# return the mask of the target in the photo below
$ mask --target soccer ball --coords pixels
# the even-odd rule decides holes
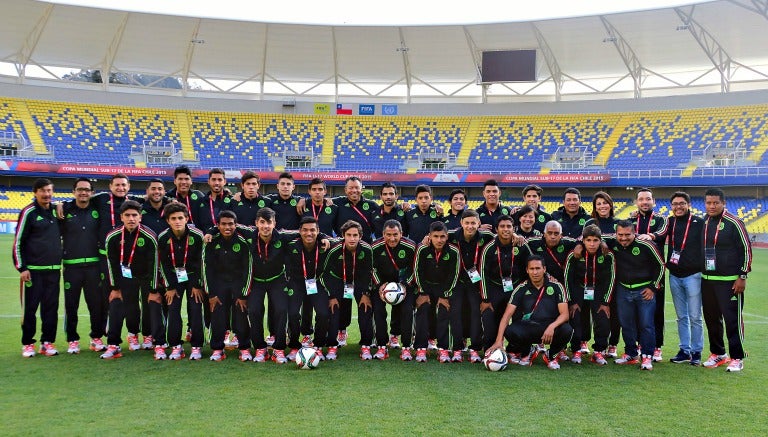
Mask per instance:
[[[317,367],[320,361],[320,358],[315,349],[311,347],[303,347],[297,352],[296,356],[295,361],[299,369],[311,370]]]
[[[501,348],[493,351],[490,355],[486,356],[483,360],[485,367],[490,371],[501,371],[506,369],[508,365],[508,358],[506,352]]]
[[[396,282],[390,282],[386,284],[384,290],[383,295],[385,302],[392,305],[396,305],[402,302],[405,298],[406,292],[404,287],[400,283]]]

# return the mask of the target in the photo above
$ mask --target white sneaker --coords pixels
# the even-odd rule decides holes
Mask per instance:
[[[719,355],[715,354],[711,354],[709,358],[702,365],[707,368],[713,368],[718,367],[725,364],[728,364],[730,360],[727,354]]]
[[[128,333],[127,337],[127,341],[129,344],[129,350],[132,351],[136,351],[141,349],[141,345],[138,340],[138,336],[137,335],[132,333]]]
[[[648,355],[642,355],[642,359],[640,369],[643,370],[649,370],[649,371],[653,370],[653,357]]]
[[[402,347],[401,346],[399,342],[398,337],[394,335],[392,335],[393,336],[390,336],[389,342],[388,344],[390,348],[398,349]]]
[[[588,346],[588,342],[584,341],[583,340],[580,344],[579,352],[580,352],[583,354],[589,354],[590,352],[590,350]]]
[[[435,339],[429,339],[428,341],[428,345],[427,349],[430,350],[436,350],[438,349],[437,344],[437,340]]]
[[[659,348],[655,348],[655,349],[652,356],[652,361],[655,362],[661,362],[662,360],[662,350]]]
[[[34,357],[36,354],[34,344],[29,344],[23,346],[22,356],[26,358]]]
[[[383,360],[388,358],[388,351],[386,347],[382,346],[381,346],[377,348],[377,352],[372,357],[378,360]]]
[[[98,352],[106,350],[107,347],[100,338],[92,338],[90,342],[90,350]]]
[[[40,347],[38,353],[45,356],[55,356],[59,354],[58,350],[56,349],[54,344],[49,342],[43,342]]]
[[[158,346],[154,346],[154,359],[157,360],[165,360],[167,357],[165,350],[162,345],[156,345]]]
[[[121,349],[119,346],[115,345],[109,345],[104,353],[103,352],[100,356],[101,359],[113,359],[122,357]]]
[[[346,346],[347,344],[347,340],[348,336],[346,330],[340,330],[338,333],[337,337],[338,347]]]
[[[740,359],[731,359],[731,360],[726,369],[727,372],[739,372],[743,370],[743,361]]]
[[[302,347],[311,347],[313,346],[313,342],[311,336],[307,335],[304,335],[302,338],[301,343]]]
[[[172,348],[171,354],[167,357],[171,360],[179,360],[185,357],[184,351],[182,345],[177,345]]]
[[[265,341],[267,345],[268,346],[272,347],[275,341],[275,337],[271,335],[265,338]]]
[[[72,341],[68,343],[68,347],[67,352],[69,354],[79,354],[80,352],[79,341]]]
[[[211,361],[221,361],[225,359],[226,359],[226,355],[223,350],[214,350],[211,355],[210,358]]]
[[[239,353],[239,360],[243,362],[250,361],[254,360],[249,350],[245,349],[246,350],[240,350]]]
[[[152,336],[148,335],[143,338],[143,343],[142,341],[141,348],[144,350],[152,350],[154,347],[154,340]]]
[[[202,358],[201,348],[199,347],[193,347],[192,346],[190,355],[189,360],[195,361],[196,360],[201,360]]]
[[[336,360],[337,358],[337,346],[333,346],[328,348],[328,351],[325,357],[328,360]]]
[[[361,352],[360,354],[361,360],[371,360],[372,358],[371,352],[369,346],[362,346],[361,348]]]

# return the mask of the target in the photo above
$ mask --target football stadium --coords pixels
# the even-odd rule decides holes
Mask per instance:
[[[577,6],[561,1],[526,6],[491,2],[392,2],[373,5],[344,1],[323,3],[157,2],[4,0],[0,10],[0,246],[11,258],[0,264],[0,356],[6,389],[0,414],[8,434],[254,434],[511,435],[763,434],[768,421],[763,415],[768,327],[768,202],[768,0],[605,2]],[[253,230],[235,231],[254,259],[298,245],[305,281],[291,280],[292,261],[284,261],[263,280],[248,267],[245,293],[215,311],[166,294],[151,307],[151,296],[187,281],[188,239],[182,266],[174,258],[165,274],[161,242],[173,249],[172,197],[184,206],[186,229],[229,241],[219,209],[236,211]],[[486,359],[508,300],[527,284],[542,291],[526,315],[531,317],[545,293],[526,263],[504,274],[501,224],[508,214],[515,245],[530,245],[562,292],[552,298],[552,319],[577,333],[561,351],[546,349],[557,340],[524,341],[527,353],[517,354],[509,333],[520,320],[512,316],[496,368]],[[616,255],[599,335],[597,305],[587,321],[574,322],[574,301],[561,240],[548,247],[548,232],[553,227],[587,253],[578,294],[596,291],[585,222],[601,224],[604,255]],[[143,228],[157,241],[149,302],[143,284],[134,308],[113,309],[113,293],[135,279],[124,261],[125,232],[134,232],[115,205],[115,181],[125,181],[123,207],[135,199]],[[486,289],[482,240],[462,259],[465,210],[478,210],[477,226],[497,244],[500,307]],[[660,280],[627,285],[621,280],[648,268],[622,262],[622,223],[631,226],[632,241],[661,256]],[[678,300],[678,261],[685,250],[692,218],[697,216],[696,267],[698,301]],[[73,236],[68,208],[93,208],[91,226],[99,227],[99,211],[112,217],[91,254],[83,248],[92,240]],[[208,244],[197,252],[204,266],[194,276],[207,302],[215,296],[213,270],[242,274],[230,258],[207,258]],[[355,220],[352,263],[369,249],[372,257],[362,287],[347,278],[345,207]],[[631,291],[651,290],[655,309],[641,303],[627,327],[614,302]],[[318,282],[308,281],[303,217],[313,217],[318,231],[314,267]],[[409,265],[398,266],[385,241],[390,229],[412,240]],[[73,291],[66,271],[78,263],[98,277],[93,293]],[[277,215],[243,215],[235,208],[253,200],[246,181],[256,179],[256,199],[266,199]],[[376,247],[395,265],[395,279],[379,280]],[[396,304],[379,302],[376,287],[399,282]],[[282,240],[260,246],[261,221],[270,222]],[[444,232],[458,259],[445,258],[434,234]],[[610,200],[610,229],[603,228],[598,198]],[[54,267],[32,265],[38,252],[56,258]],[[219,176],[222,201],[234,208],[215,206],[214,174]],[[337,271],[329,254],[320,279],[319,253],[340,254]],[[444,259],[455,264],[454,282],[445,282]],[[61,281],[55,294],[43,291],[43,278]],[[418,254],[434,249],[434,267],[425,266]],[[326,231],[315,204],[334,216]],[[120,268],[112,270],[110,241],[119,251]],[[116,334],[107,332],[118,314],[126,320]],[[598,339],[615,319],[607,349]],[[361,196],[361,212],[349,191],[350,182]],[[104,301],[101,319],[94,315],[94,300]],[[235,333],[254,345],[244,353]],[[302,289],[294,320],[295,284]],[[256,305],[250,291],[266,287]],[[77,203],[78,190],[94,194]],[[575,192],[577,213],[566,202]],[[550,261],[566,276],[556,279]],[[735,241],[718,247],[718,237]],[[315,199],[312,186],[325,188]],[[463,301],[453,290],[467,290]]]

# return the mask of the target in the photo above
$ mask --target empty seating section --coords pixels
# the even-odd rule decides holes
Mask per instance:
[[[573,114],[569,115],[552,115],[489,117],[482,117],[482,129],[478,137],[478,144],[471,153],[469,161],[471,169],[483,169],[489,171],[538,171],[543,157],[557,151],[558,147],[575,146],[586,146],[586,152],[597,155],[620,118],[620,114],[589,115],[585,114]]]
[[[20,210],[26,206],[32,201],[34,197],[31,191],[30,187],[14,187],[10,188],[0,188],[0,221],[17,221]],[[53,201],[59,201],[67,200],[72,197],[60,191],[55,195]]]
[[[702,150],[712,143],[727,141],[738,143],[743,140],[748,152],[753,150],[768,134],[768,105],[735,107],[632,113],[628,113],[633,119],[621,135],[616,148],[608,161],[607,169],[672,168],[687,165],[691,160],[691,152]],[[764,155],[763,162],[767,162]]]
[[[336,122],[335,155],[335,168],[342,170],[402,171],[405,162],[409,159],[415,159],[420,152],[433,152],[457,155],[470,122],[469,117],[373,117],[339,117]]]
[[[174,127],[175,123],[173,111],[157,109],[100,105],[89,105],[44,101],[29,101],[27,105],[42,138],[53,151],[58,162],[70,162],[125,165],[134,164],[129,158],[132,146],[142,146],[145,141],[169,141],[180,145],[179,136]]]
[[[28,138],[23,122],[16,117],[14,109],[10,101],[4,101],[0,100],[0,137],[3,137],[5,133],[9,132],[14,134],[17,137]]]
[[[271,158],[282,156],[284,151],[299,148],[309,148],[319,155],[322,148],[326,118],[307,115],[288,115],[208,112],[190,112],[189,117],[192,133],[192,139],[195,150],[199,152],[200,164],[203,168],[218,167],[233,169],[245,168],[252,169],[272,168]]]

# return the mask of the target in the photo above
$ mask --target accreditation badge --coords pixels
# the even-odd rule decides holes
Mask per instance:
[[[131,279],[132,277],[132,272],[130,266],[121,265],[121,273],[123,277],[124,278]]]
[[[353,299],[354,297],[354,285],[352,284],[346,284],[344,285],[344,289],[343,298],[346,299]]]
[[[179,283],[186,282],[188,281],[188,274],[185,268],[181,267],[177,267],[175,270],[176,276]]]
[[[467,270],[467,273],[472,283],[476,283],[481,281],[481,277],[477,269],[474,266]]]
[[[313,279],[306,279],[305,282],[306,294],[308,295],[312,295],[317,294],[318,290],[317,286],[316,279],[312,278]]]
[[[584,300],[589,301],[590,301],[594,300],[595,290],[596,289],[592,286],[586,286],[584,289]]]
[[[714,248],[705,248],[705,254],[704,252],[705,260],[705,270],[712,271],[716,270],[716,253]]]
[[[681,255],[679,251],[673,251],[670,255],[669,263],[675,265],[679,264],[680,256]]]
[[[503,277],[505,278],[502,278],[503,291],[505,292],[509,292],[513,291],[514,287],[513,283],[512,278],[508,277]]]

